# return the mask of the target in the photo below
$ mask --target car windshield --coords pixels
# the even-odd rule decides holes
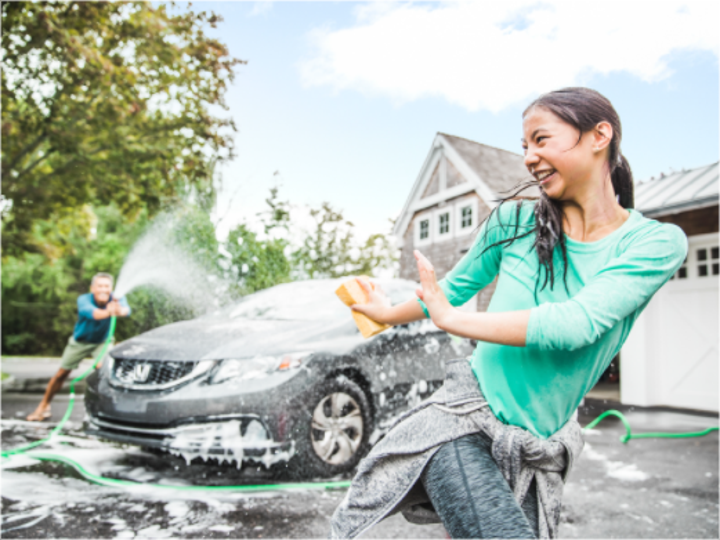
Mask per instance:
[[[350,317],[350,309],[342,303],[334,291],[348,278],[329,280],[311,280],[295,282],[280,285],[249,295],[239,302],[223,310],[224,317],[268,320],[341,320]],[[407,280],[372,279],[375,283],[379,284],[394,304],[413,298],[416,284]]]

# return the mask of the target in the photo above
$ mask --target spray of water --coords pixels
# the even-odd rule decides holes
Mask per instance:
[[[201,314],[217,306],[220,298],[227,294],[228,284],[223,279],[204,268],[178,246],[174,230],[178,227],[181,216],[174,214],[163,214],[154,220],[153,224],[134,246],[128,255],[120,272],[115,289],[114,296],[119,298],[140,287],[149,287],[159,289],[172,296],[174,300],[192,309],[195,314]]]

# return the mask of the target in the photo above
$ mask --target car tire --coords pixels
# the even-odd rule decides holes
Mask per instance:
[[[329,477],[352,471],[369,450],[369,440],[373,424],[370,403],[366,395],[357,383],[342,375],[322,381],[311,392],[307,407],[296,425],[295,434],[296,454],[288,465],[292,478]]]

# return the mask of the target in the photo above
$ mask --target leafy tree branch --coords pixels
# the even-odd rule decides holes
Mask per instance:
[[[210,114],[210,106],[227,108],[223,98],[240,60],[231,56],[226,46],[203,32],[221,22],[217,15],[142,2],[119,3],[101,2],[40,3],[6,2],[2,4],[2,111],[3,239],[3,255],[37,251],[32,230],[36,222],[74,213],[79,217],[85,204],[116,204],[124,216],[133,216],[146,207],[151,214],[196,187],[203,192],[211,188],[215,163],[233,158],[233,120]]]

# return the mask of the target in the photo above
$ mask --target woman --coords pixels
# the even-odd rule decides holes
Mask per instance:
[[[624,343],[635,320],[657,290],[674,274],[685,258],[688,243],[680,228],[647,219],[633,209],[633,186],[630,168],[620,151],[621,123],[610,101],[597,92],[586,88],[567,88],[540,96],[523,113],[525,163],[541,193],[539,200],[506,200],[490,214],[470,251],[439,284],[430,261],[415,251],[421,283],[417,298],[392,307],[384,295],[361,282],[371,301],[352,308],[380,322],[396,325],[431,317],[435,325],[451,334],[479,340],[469,364],[464,360],[447,363],[445,386],[406,416],[378,443],[360,465],[350,490],[333,517],[332,535],[353,538],[392,512],[401,511],[411,520],[431,520],[437,514],[452,537],[469,538],[494,537],[517,538],[556,536],[563,482],[582,445],[580,428],[573,416],[583,396],[594,385]],[[497,286],[487,313],[468,313],[456,309],[498,276]]]

